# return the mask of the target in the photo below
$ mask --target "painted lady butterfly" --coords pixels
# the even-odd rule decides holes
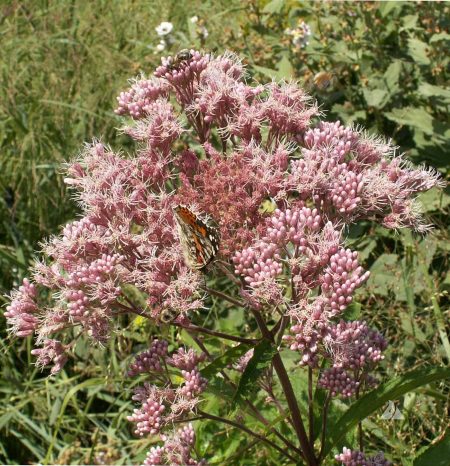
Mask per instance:
[[[213,224],[211,220],[205,217],[201,218],[185,206],[179,205],[173,208],[175,217],[177,224],[182,247],[186,262],[190,267],[196,270],[202,270],[214,259],[219,249],[219,244],[220,240],[219,229]]]

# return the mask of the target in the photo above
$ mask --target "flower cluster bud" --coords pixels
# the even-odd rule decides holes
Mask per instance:
[[[191,371],[183,370],[181,372],[182,376],[185,380],[185,382],[178,392],[189,400],[197,396],[204,391],[208,383],[206,379],[200,375],[199,369],[192,369]]]
[[[330,391],[331,395],[335,396],[339,394],[345,398],[349,398],[355,394],[359,384],[349,373],[342,368],[336,367],[326,369],[321,375],[319,381],[319,386]]]
[[[324,296],[326,296],[328,304],[335,315],[341,312],[352,302],[355,289],[359,287],[368,279],[370,272],[366,271],[358,264],[357,253],[348,249],[341,249],[331,256],[329,264],[325,271],[321,287]]]
[[[63,367],[67,361],[67,356],[65,352],[66,346],[59,341],[51,339],[48,339],[43,342],[42,348],[36,348],[31,351],[31,354],[37,357],[36,365],[42,368],[53,363],[53,366],[51,370],[51,374],[53,375],[59,372]]]
[[[128,91],[121,92],[117,98],[118,106],[114,113],[121,115],[129,115],[134,119],[139,119],[149,114],[151,110],[151,104],[161,96],[165,96],[168,92],[168,86],[164,81],[157,79],[147,79],[143,78],[136,81]]]
[[[153,372],[159,372],[163,370],[163,367],[161,363],[163,358],[167,356],[168,343],[164,340],[159,340],[155,339],[152,343],[149,349],[136,356],[127,373],[128,377],[132,377],[142,373]]]
[[[10,327],[12,332],[19,337],[26,337],[32,335],[37,327],[39,322],[38,318],[34,314],[38,311],[38,307],[36,303],[37,291],[36,286],[27,279],[25,278],[22,283],[22,284],[12,295],[10,304],[8,305],[4,314]]]
[[[80,267],[71,272],[67,281],[67,286],[72,287],[76,287],[82,285],[92,284],[102,282],[105,276],[111,274],[124,258],[119,254],[102,254],[101,258],[95,260],[88,265],[87,264]]]
[[[162,425],[162,420],[161,416],[165,409],[165,406],[159,401],[150,397],[145,401],[142,404],[141,408],[133,410],[133,414],[126,418],[131,422],[136,423],[135,433],[141,437],[147,434],[153,435],[159,432]]]

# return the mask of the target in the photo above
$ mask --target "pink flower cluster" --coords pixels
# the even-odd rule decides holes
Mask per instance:
[[[190,455],[195,442],[195,433],[191,423],[174,432],[172,435],[167,436],[163,436],[164,446],[152,447],[148,453],[146,458],[143,463],[143,466],[179,465],[202,466],[207,464],[204,460],[196,460]]]
[[[51,374],[53,375],[59,372],[64,366],[67,360],[66,347],[60,341],[50,339],[46,339],[43,344],[42,348],[35,348],[30,353],[37,357],[36,364],[39,367],[43,367],[52,364]]]
[[[32,335],[37,327],[39,322],[36,314],[38,310],[38,307],[36,303],[37,289],[35,285],[31,283],[28,279],[24,279],[22,285],[16,290],[12,292],[10,305],[9,303],[4,314],[8,321],[12,332],[19,337],[26,337]]]
[[[342,453],[335,456],[335,459],[340,462],[345,466],[389,466],[393,463],[384,458],[384,454],[380,452],[372,457],[368,457],[363,453],[359,451],[353,451],[348,448],[344,447]]]
[[[142,373],[155,372],[161,372],[163,369],[162,362],[168,353],[168,343],[164,340],[158,340],[156,339],[152,341],[149,349],[141,353],[136,356],[127,373],[130,378]]]
[[[201,376],[197,365],[205,360],[205,355],[196,353],[191,349],[187,350],[180,348],[171,355],[168,354],[168,343],[163,340],[153,340],[149,349],[138,355],[130,366],[128,375],[133,376],[144,373],[148,374],[154,384],[147,381],[143,385],[136,388],[133,399],[141,404],[138,408],[134,409],[133,414],[128,417],[128,421],[135,423],[135,435],[143,436],[159,434],[161,430],[175,421],[180,421],[190,412],[194,409],[198,402],[198,397],[206,388],[207,380]],[[169,464],[198,464],[196,463],[186,463],[186,459],[189,454],[191,444],[187,441],[194,438],[192,427],[184,427],[170,441],[162,434],[162,438],[165,442],[164,447],[151,448],[145,464],[166,464],[164,463],[151,463],[157,461],[162,461],[163,456]],[[175,387],[167,367],[176,368],[184,381],[181,385]],[[176,460],[171,456],[182,455]],[[180,448],[183,444],[187,448]]]
[[[320,375],[320,384],[333,394],[349,396],[373,380],[368,373],[381,359],[386,344],[381,336],[361,322],[337,322],[369,275],[358,262],[357,253],[345,247],[344,228],[356,220],[374,220],[389,228],[427,229],[416,203],[417,194],[443,184],[435,171],[413,167],[397,154],[390,142],[368,136],[360,129],[322,121],[312,128],[313,121],[321,116],[316,103],[294,82],[258,84],[248,81],[243,63],[231,52],[216,57],[194,50],[184,50],[172,57],[164,58],[153,79],[140,78],[118,97],[117,114],[129,117],[122,131],[136,142],[136,152],[126,156],[97,141],[87,145],[68,166],[65,182],[72,187],[83,213],[43,246],[45,260],[35,263],[30,280],[13,292],[5,314],[11,334],[21,337],[35,336],[38,347],[34,351],[40,366],[53,363],[52,374],[61,369],[72,346],[70,329],[75,326],[97,342],[106,342],[112,330],[115,316],[126,313],[150,318],[158,326],[172,316],[170,323],[189,328],[205,305],[209,274],[213,268],[216,283],[226,283],[252,310],[281,313],[290,333],[283,340],[300,355],[300,364],[318,368],[321,358],[328,358],[331,366]],[[133,397],[142,404],[130,417],[139,435],[153,434],[194,408],[206,384],[197,367],[204,359],[190,350],[180,350],[169,356],[167,344],[157,340],[131,364],[128,375],[147,374],[168,385],[142,385]],[[173,209],[181,204],[210,217],[220,232],[220,250],[203,271],[193,270],[185,259],[187,253],[202,255],[208,253],[206,229],[195,216],[186,220],[185,231],[178,232]],[[146,462],[189,463],[190,434],[179,431],[161,447],[152,449]],[[184,382],[175,389],[166,369],[178,371]],[[243,371],[250,352],[235,366]]]
[[[304,147],[301,160],[293,161],[290,179],[293,189],[298,191],[301,198],[312,198],[317,206],[321,208],[330,219],[341,219],[348,223],[362,218],[379,219],[387,228],[400,228],[409,227],[423,232],[429,227],[424,224],[414,197],[418,193],[428,190],[433,186],[443,186],[443,182],[436,171],[424,168],[414,169],[406,160],[395,154],[395,147],[379,138],[368,137],[358,129],[343,127],[340,122],[330,123],[321,122],[318,127],[307,131],[303,140]]]
[[[115,112],[119,115],[129,115],[134,119],[138,119],[151,113],[151,105],[160,97],[162,97],[168,94],[169,88],[165,81],[156,78],[148,79],[142,77],[141,79],[135,80],[130,89],[125,92],[121,92],[117,99],[118,103],[118,107]]]

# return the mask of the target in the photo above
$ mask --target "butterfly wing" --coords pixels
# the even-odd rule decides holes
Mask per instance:
[[[208,222],[201,219],[189,209],[184,206],[178,206],[174,208],[175,218],[177,222],[181,243],[186,261],[192,269],[200,270],[206,267],[213,259],[218,252],[220,240],[219,230]]]

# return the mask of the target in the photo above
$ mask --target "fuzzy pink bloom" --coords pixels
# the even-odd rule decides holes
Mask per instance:
[[[156,446],[158,447],[151,447],[150,451],[148,452],[146,457],[143,463],[143,466],[159,466],[165,463],[163,463],[164,448],[160,446]]]
[[[32,335],[38,326],[39,321],[36,315],[38,308],[36,301],[37,294],[37,290],[35,285],[31,283],[28,279],[24,279],[22,285],[12,293],[10,305],[8,305],[4,314],[10,327],[10,331],[19,337],[26,337]]]
[[[169,86],[165,81],[156,78],[148,79],[143,77],[140,79],[136,79],[128,91],[121,92],[117,98],[118,106],[115,112],[119,115],[129,115],[134,119],[138,119],[150,113],[152,108],[151,104],[157,100],[160,97],[167,95]]]
[[[270,129],[274,137],[282,137],[280,136],[291,134],[296,136],[303,133],[309,126],[312,117],[318,115],[318,108],[313,99],[294,83],[272,83],[267,86],[268,90],[268,96],[262,104],[262,111],[264,118],[269,121]]]
[[[167,359],[167,364],[182,370],[191,371],[196,368],[198,364],[206,360],[206,356],[204,353],[198,354],[192,349],[186,351],[184,348],[180,348]]]
[[[192,425],[188,424],[182,428],[175,431],[169,436],[161,436],[165,444],[161,447],[152,447],[147,455],[146,459],[143,464],[143,466],[178,465],[203,466],[207,464],[205,460],[195,460],[191,455],[191,451],[195,442],[195,434]]]
[[[223,286],[234,270],[237,276],[230,279],[245,304],[264,313],[275,310],[289,318],[288,331],[283,340],[299,354],[300,364],[317,368],[323,358],[331,364],[320,376],[320,384],[336,395],[351,396],[357,388],[375,383],[368,373],[382,358],[386,343],[381,335],[362,322],[336,322],[369,275],[358,262],[357,253],[346,248],[343,234],[354,221],[373,220],[389,228],[428,229],[416,201],[418,193],[444,185],[436,171],[413,167],[400,156],[390,142],[367,136],[361,129],[323,122],[312,128],[313,119],[320,116],[317,104],[295,82],[256,84],[247,79],[242,61],[231,52],[217,57],[194,50],[183,50],[175,56],[164,58],[153,79],[140,78],[118,97],[117,114],[131,116],[124,130],[136,143],[136,150],[126,156],[97,141],[85,146],[78,156],[68,164],[66,180],[82,210],[82,218],[65,225],[60,235],[49,239],[42,249],[46,258],[34,264],[32,282],[26,281],[13,294],[5,314],[11,333],[24,337],[36,334],[38,365],[53,363],[55,371],[63,365],[73,325],[96,342],[105,343],[113,329],[115,316],[127,313],[144,315],[160,326],[169,312],[178,327],[189,325],[205,305],[210,276]],[[138,435],[154,435],[174,422],[184,421],[195,408],[206,385],[199,368],[205,357],[183,348],[168,356],[166,343],[157,340],[130,365],[129,375],[146,374],[149,380],[136,389],[133,399],[139,404],[130,418]],[[220,246],[207,269],[193,270],[185,260],[187,246],[200,256],[208,244],[207,228],[194,216],[186,220],[185,228],[180,234],[174,215],[174,208],[181,204],[202,215],[209,215],[220,231]],[[145,464],[201,464],[192,458],[193,430],[189,427],[166,438],[165,446],[151,449]],[[45,293],[46,306],[38,306],[38,286]],[[242,370],[249,358],[250,352],[236,366]],[[174,373],[181,376],[179,384],[168,377]]]
[[[386,349],[387,344],[383,336],[378,332],[369,328],[365,322],[358,321],[346,322],[341,320],[339,323],[330,327],[328,335],[324,338],[324,343],[332,357],[334,366],[354,370],[360,369],[367,366],[372,367],[384,359],[382,352]]]
[[[285,260],[290,266],[293,275],[293,279],[298,288],[298,293],[303,293],[317,285],[317,275],[328,262],[331,256],[337,249],[339,242],[340,235],[329,222],[323,227],[322,219],[317,210],[304,207],[297,207],[293,209],[287,209],[283,211],[277,209],[266,223],[265,236],[255,244],[241,251],[237,251],[233,258],[236,273],[244,276],[244,280],[253,288],[262,284],[265,280],[274,278],[282,273],[283,256],[287,256]],[[292,248],[292,253],[284,253]]]
[[[148,105],[148,113],[145,118],[140,119],[131,126],[124,127],[124,132],[133,138],[139,141],[145,141],[152,150],[158,149],[162,151],[167,151],[175,140],[180,136],[183,131],[182,124],[178,119],[173,107],[166,99],[160,99]]]
[[[252,348],[243,355],[238,360],[233,366],[236,370],[243,373],[248,364],[254,353],[254,349]]]
[[[53,363],[53,366],[51,370],[51,374],[53,375],[59,372],[63,367],[67,361],[67,356],[65,352],[66,346],[60,342],[56,340],[49,340],[44,341],[42,348],[34,349],[30,352],[35,356],[37,356],[36,365],[42,368]]]

